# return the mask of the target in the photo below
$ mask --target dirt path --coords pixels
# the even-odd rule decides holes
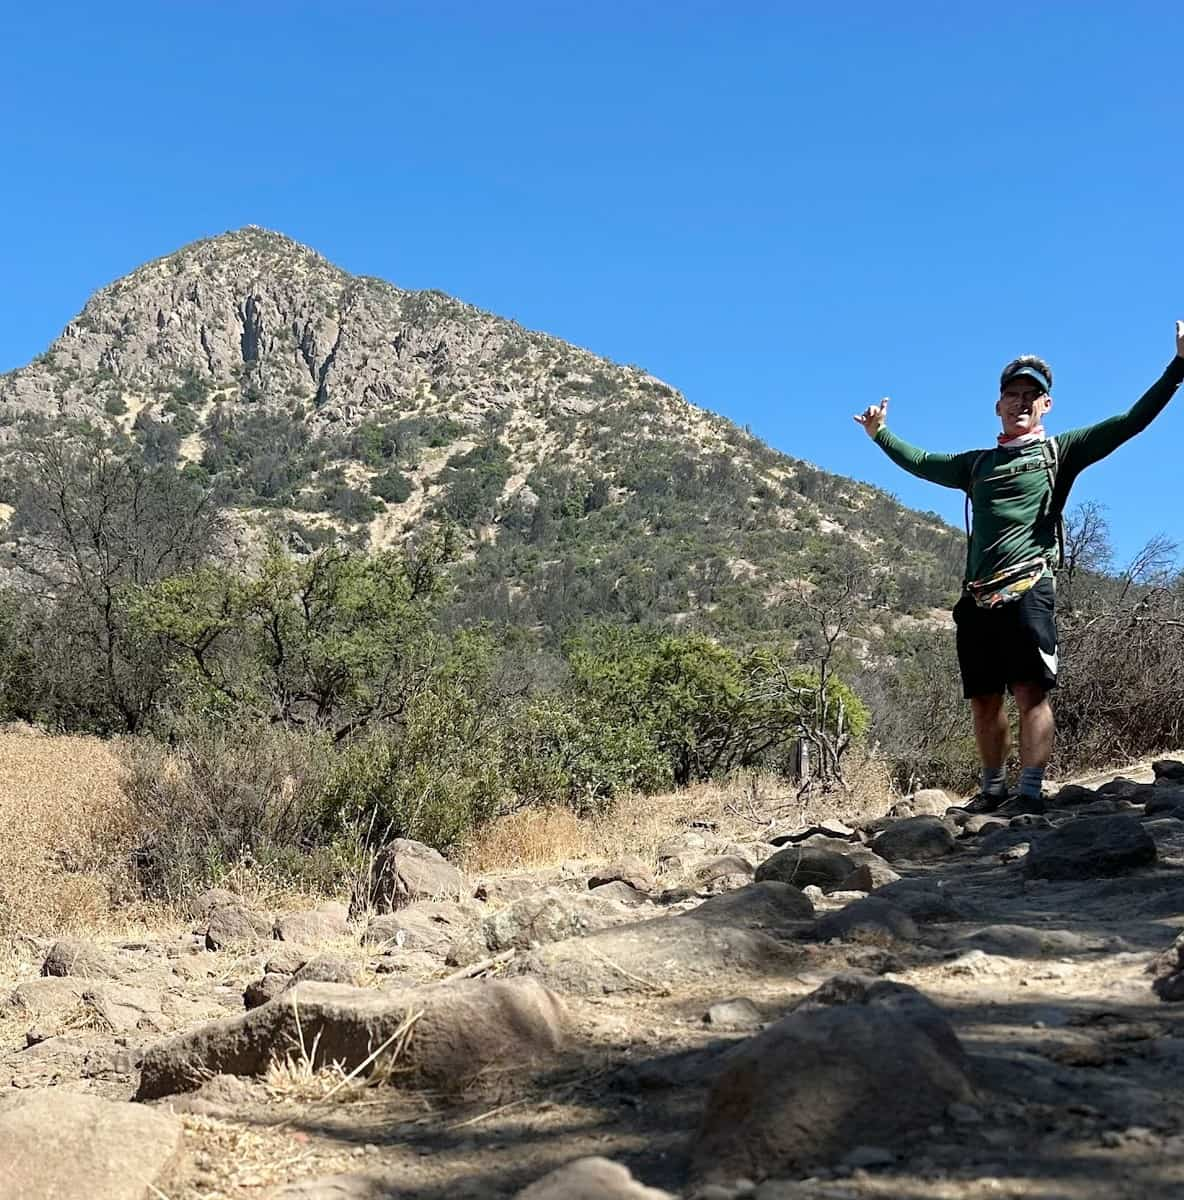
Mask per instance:
[[[1148,817],[1143,804],[1173,789],[1152,786],[1150,763],[1126,773],[1144,784],[1109,786],[1107,796],[1078,789],[1046,819],[960,836],[947,854],[892,862],[912,891],[891,884],[882,895],[914,917],[914,933],[818,941],[813,922],[766,930],[786,953],[740,970],[714,964],[687,975],[671,950],[670,975],[630,959],[603,963],[607,987],[577,987],[564,998],[572,1020],[563,1053],[536,1071],[489,1077],[458,1095],[354,1081],[327,1095],[342,1073],[312,1070],[300,1046],[262,1078],[218,1077],[201,1089],[152,1102],[184,1121],[183,1150],[148,1194],[176,1200],[236,1200],[264,1196],[508,1197],[547,1172],[587,1154],[616,1159],[647,1184],[681,1196],[861,1197],[1167,1198],[1184,1194],[1184,1006],[1160,1002],[1147,969],[1184,925],[1184,807]],[[914,986],[944,1011],[968,1055],[976,1098],[893,1145],[851,1146],[854,1155],[775,1175],[755,1189],[740,1182],[697,1193],[687,1180],[696,1131],[725,1052],[754,1033],[703,1022],[711,1005],[743,996],[767,1027],[838,972],[853,971]],[[97,947],[116,968],[104,979],[38,976],[47,943],[32,944],[0,983],[0,1119],[32,1091],[59,1088],[125,1102],[135,1094],[143,1051],[161,1039],[243,1011],[242,992],[286,944],[261,940],[218,952],[205,949],[203,921],[181,928],[103,942]],[[767,857],[775,848],[747,841],[757,814],[729,829],[672,830],[685,849],[665,851],[652,892],[663,900],[637,912],[662,930],[747,885],[737,872],[698,890],[692,885],[702,861],[730,853]],[[1034,874],[1027,856],[1081,815],[1137,820],[1157,842],[1157,861],[1104,875],[1045,879]],[[453,974],[440,952],[360,944],[354,928],[301,952],[330,951],[372,991]],[[573,903],[587,893],[588,872],[566,869],[488,880],[484,913],[546,888]],[[859,902],[863,893],[809,889],[819,919]],[[345,1190],[283,1191],[284,1186],[339,1173],[355,1177]],[[552,969],[524,949],[494,973]],[[818,1119],[806,1103],[801,1121]]]

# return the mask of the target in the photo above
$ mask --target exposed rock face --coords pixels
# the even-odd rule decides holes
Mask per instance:
[[[647,921],[547,945],[519,958],[510,969],[516,974],[533,975],[557,991],[588,995],[659,992],[677,984],[699,979],[712,970],[734,970],[764,974],[787,970],[799,957],[798,953],[766,934],[737,923],[709,923],[689,915]],[[716,899],[731,899],[734,893]]]
[[[840,939],[844,940],[885,941],[898,940],[912,941],[918,937],[918,929],[913,919],[903,910],[880,898],[869,896],[849,904],[842,909],[819,920],[816,926],[816,936],[822,940]]]
[[[588,881],[589,890],[614,882],[622,882],[641,892],[649,892],[655,887],[654,874],[647,864],[637,855],[630,855],[615,861],[592,873]]]
[[[628,907],[593,893],[577,894],[548,889],[521,899],[484,919],[483,926],[486,944],[494,951],[548,944],[634,921],[638,915]]]
[[[277,939],[298,944],[315,942],[327,938],[346,936],[349,932],[347,907],[343,904],[330,902],[315,909],[281,916],[276,919],[274,926],[274,934]]]

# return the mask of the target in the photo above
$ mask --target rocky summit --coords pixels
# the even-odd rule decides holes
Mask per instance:
[[[475,877],[406,838],[392,842],[373,871],[371,897],[272,911],[255,898],[221,889],[190,898],[184,927],[27,943],[20,968],[0,985],[0,1195],[40,1198],[291,1200],[446,1198],[740,1200],[975,1200],[990,1197],[1168,1200],[1184,1192],[1184,934],[1184,822],[1162,803],[1179,789],[1180,765],[1166,758],[1099,789],[1081,782],[1047,794],[1045,815],[972,821],[957,805],[921,817],[848,812],[847,823],[798,827],[791,855],[765,839],[787,816],[773,799],[676,824],[628,857]],[[919,819],[940,825],[949,838],[917,837]],[[724,859],[748,869],[705,870]],[[876,845],[894,851],[890,872]]]
[[[347,274],[312,250],[276,233],[250,227],[193,244],[142,267],[95,294],[52,345],[27,366],[0,377],[0,438],[10,445],[28,423],[63,418],[101,423],[132,438],[152,462],[169,462],[212,487],[248,530],[278,531],[298,553],[339,538],[371,548],[394,545],[428,523],[449,523],[463,538],[461,607],[473,615],[553,628],[569,613],[698,622],[713,632],[748,630],[774,621],[769,609],[791,579],[815,578],[820,570],[867,565],[887,578],[876,601],[898,611],[923,610],[952,596],[958,577],[961,535],[930,516],[913,513],[878,491],[772,450],[733,423],[690,404],[678,390],[637,366],[624,366],[434,291],[408,291],[378,279]]]

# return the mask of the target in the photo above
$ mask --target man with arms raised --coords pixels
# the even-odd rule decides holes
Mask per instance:
[[[887,398],[854,418],[896,464],[917,477],[966,492],[971,514],[963,595],[954,609],[957,650],[964,694],[971,704],[977,745],[982,764],[982,790],[969,807],[977,811],[1042,812],[1041,787],[1053,744],[1054,720],[1047,693],[1056,686],[1058,664],[1053,571],[1059,560],[1060,521],[1070,489],[1080,472],[1144,429],[1166,405],[1184,378],[1184,321],[1176,321],[1176,355],[1163,374],[1127,413],[1050,438],[1046,437],[1042,419],[1052,406],[1052,370],[1034,355],[1017,358],[1003,369],[995,411],[1003,423],[996,448],[950,455],[926,453],[897,437],[886,428]],[[1008,801],[1005,769],[1010,731],[1003,700],[1010,689],[1020,711],[1020,796]]]

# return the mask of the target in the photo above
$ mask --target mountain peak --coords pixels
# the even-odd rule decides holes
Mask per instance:
[[[648,607],[710,623],[714,595],[745,589],[772,596],[773,580],[808,577],[810,566],[839,553],[861,559],[906,560],[917,577],[954,576],[961,538],[858,484],[827,475],[779,454],[724,419],[691,406],[676,390],[638,367],[624,366],[433,291],[408,292],[377,279],[351,275],[284,234],[250,225],[189,244],[100,290],[44,355],[0,380],[1,438],[12,436],[21,414],[107,422],[140,443],[147,457],[195,471],[235,505],[242,520],[296,530],[303,545],[343,535],[373,547],[396,544],[424,521],[450,521],[465,531],[478,562],[495,564],[513,545],[514,561],[491,567],[484,586],[495,591],[534,572],[564,571],[563,594],[588,586],[581,573],[596,565],[596,594],[586,597],[590,612],[630,613]],[[527,625],[547,620],[534,609],[520,614]],[[745,620],[766,621],[759,603]]]

